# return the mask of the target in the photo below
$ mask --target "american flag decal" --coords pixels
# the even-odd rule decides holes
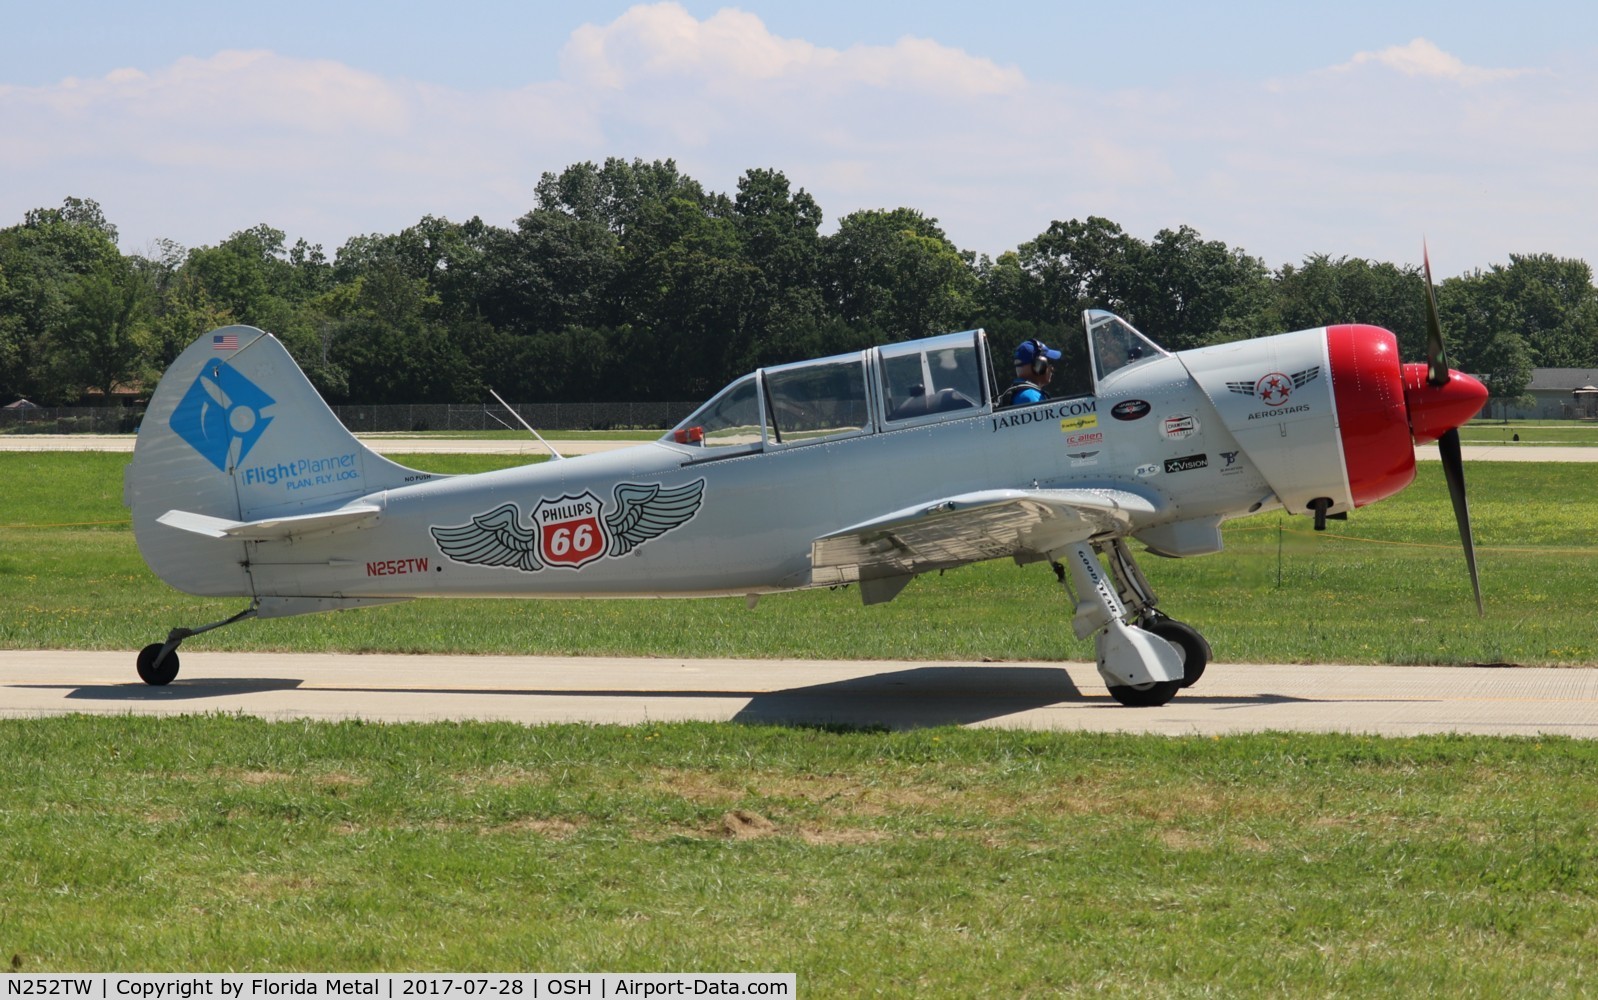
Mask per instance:
[[[212,344],[214,350],[237,350],[239,346],[237,334],[231,333],[213,335]]]

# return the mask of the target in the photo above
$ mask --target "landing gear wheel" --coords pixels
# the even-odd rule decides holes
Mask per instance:
[[[1118,702],[1124,706],[1138,708],[1163,706],[1173,699],[1183,683],[1178,681],[1157,681],[1135,687],[1122,685],[1108,687],[1109,694]]]
[[[1139,627],[1175,646],[1182,655],[1184,676],[1178,684],[1183,688],[1190,687],[1203,675],[1211,654],[1210,646],[1200,633],[1187,624],[1162,615],[1155,615],[1139,623]]]
[[[137,657],[137,671],[140,677],[146,684],[154,686],[163,686],[173,682],[179,671],[179,659],[176,649],[172,650],[158,666],[156,660],[164,646],[164,643],[152,643],[141,650]]]

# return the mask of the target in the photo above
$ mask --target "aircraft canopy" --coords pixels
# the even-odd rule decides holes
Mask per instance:
[[[972,330],[762,369],[736,380],[663,437],[665,441],[711,448],[754,450],[795,445],[944,420],[987,405],[993,397],[985,332]]]

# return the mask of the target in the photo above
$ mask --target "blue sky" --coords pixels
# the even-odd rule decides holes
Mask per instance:
[[[97,199],[120,230],[125,251],[145,252],[158,237],[201,246],[261,221],[334,250],[354,234],[397,231],[429,214],[508,225],[531,207],[539,173],[606,156],[670,158],[710,188],[731,192],[744,169],[775,166],[817,198],[831,226],[850,210],[911,206],[938,218],[956,245],[992,256],[1039,234],[1051,220],[1105,215],[1141,238],[1184,224],[1280,266],[1319,252],[1415,263],[1425,236],[1441,274],[1504,263],[1511,253],[1548,252],[1598,261],[1598,5],[1442,3],[1100,3],[754,2],[739,3],[336,2],[126,4],[59,0],[52,4],[7,4],[0,36],[0,226],[70,195]]]

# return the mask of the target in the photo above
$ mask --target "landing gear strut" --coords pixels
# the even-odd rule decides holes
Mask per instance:
[[[1074,589],[1073,629],[1079,640],[1094,636],[1098,668],[1113,699],[1130,707],[1155,707],[1168,703],[1180,689],[1191,685],[1202,675],[1211,653],[1208,644],[1195,629],[1156,610],[1157,599],[1123,538],[1074,545],[1065,551],[1065,567],[1055,562],[1056,573],[1069,592]]]
[[[256,616],[258,612],[258,604],[253,605],[226,619],[193,628],[178,627],[171,629],[164,643],[153,643],[143,648],[137,656],[137,673],[146,684],[160,686],[170,684],[178,675],[180,662],[177,652],[178,647],[184,639],[235,623]]]

